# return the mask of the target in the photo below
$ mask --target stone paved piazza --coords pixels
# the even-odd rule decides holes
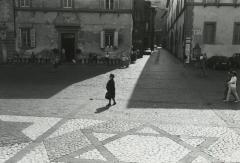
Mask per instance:
[[[0,105],[0,162],[15,163],[58,163],[69,162],[92,163],[206,163],[219,163],[223,162],[232,163],[240,162],[240,116],[239,105],[231,103],[226,104],[221,101],[222,95],[222,82],[224,78],[224,72],[209,72],[208,78],[200,78],[198,70],[190,67],[185,68],[174,58],[162,49],[160,53],[155,53],[151,57],[145,56],[127,69],[115,69],[104,72],[83,80],[75,81],[70,84],[65,83],[61,90],[56,91],[46,90],[52,84],[57,82],[52,78],[50,83],[37,84],[40,88],[29,88],[34,87],[34,83],[23,85],[25,92],[30,94],[29,98],[22,94],[21,88],[11,88],[11,82],[7,84],[5,77],[2,82]],[[117,97],[117,105],[105,109],[106,102],[104,98],[105,84],[110,73],[114,73],[116,77]],[[68,75],[63,65],[57,72],[50,74],[51,77],[64,73]],[[51,92],[51,96],[47,97],[43,90]],[[75,75],[82,75],[76,73],[78,67],[73,67]],[[38,95],[38,92],[43,93],[45,96]],[[3,70],[8,68],[3,66]],[[84,69],[83,71],[93,71]]]

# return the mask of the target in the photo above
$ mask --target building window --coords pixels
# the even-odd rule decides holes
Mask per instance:
[[[35,41],[36,43],[35,29],[31,28],[20,28],[19,31],[19,37],[18,44],[19,42],[19,47],[25,49],[34,48],[36,44]]]
[[[233,44],[240,44],[240,22],[236,23],[234,25],[233,39]]]
[[[72,8],[73,6],[73,0],[63,0],[63,8]]]
[[[20,0],[20,7],[30,7],[31,1],[32,0]]]
[[[118,31],[109,29],[101,31],[100,43],[100,47],[103,49],[107,47],[111,47],[118,48],[119,41],[117,40],[119,40],[119,36]]]
[[[215,43],[216,29],[216,22],[205,22],[204,27],[204,43],[207,44],[213,44]]]
[[[109,47],[114,46],[114,31],[112,30],[106,30],[105,33],[105,46],[107,47],[108,46]]]
[[[29,48],[31,46],[30,35],[30,28],[21,28],[21,43],[23,48]]]
[[[111,10],[113,10],[114,6],[114,0],[107,0],[105,1],[106,7],[106,9]]]

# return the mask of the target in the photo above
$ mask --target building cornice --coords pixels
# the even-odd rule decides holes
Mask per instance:
[[[114,13],[119,14],[123,13],[132,14],[132,9],[116,9],[112,10],[96,9],[79,9],[73,8],[69,9],[61,8],[40,8],[34,7],[24,8],[16,7],[15,10],[18,11],[22,11],[39,12],[73,12],[90,13],[103,13],[101,14]]]
[[[235,3],[231,2],[233,3],[228,2],[230,3],[222,3],[218,1],[211,3],[207,2],[209,3],[203,2],[187,2],[186,5],[191,6],[201,6],[205,7],[212,6],[219,7],[224,6],[222,7],[226,6],[235,7],[239,7],[240,5],[240,3],[235,2],[237,3]]]

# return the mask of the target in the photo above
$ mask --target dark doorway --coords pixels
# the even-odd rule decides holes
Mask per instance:
[[[74,33],[63,33],[61,36],[61,45],[62,49],[65,49],[65,56],[61,56],[64,58],[62,59],[68,62],[72,61],[74,59],[75,47],[75,37]]]

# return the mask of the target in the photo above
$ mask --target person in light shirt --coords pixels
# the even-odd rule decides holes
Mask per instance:
[[[228,83],[228,90],[227,97],[225,101],[226,102],[228,102],[230,99],[230,95],[233,94],[235,98],[235,102],[240,102],[240,101],[237,91],[237,75],[236,71],[232,71],[232,75],[231,79]]]

